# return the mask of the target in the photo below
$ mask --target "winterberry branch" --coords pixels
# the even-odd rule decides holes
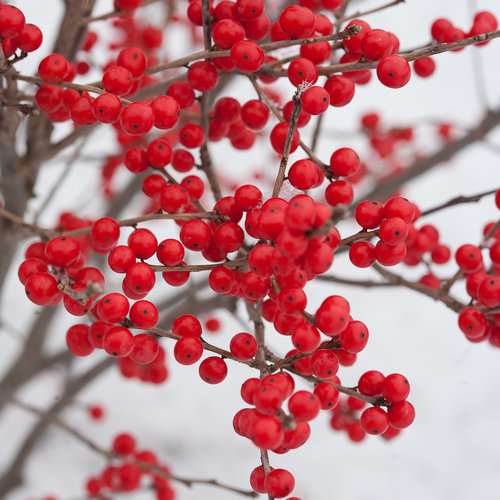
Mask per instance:
[[[411,180],[424,174],[436,166],[448,160],[464,149],[485,137],[488,133],[500,124],[500,110],[493,110],[488,112],[484,118],[479,122],[475,128],[470,130],[466,135],[461,138],[449,143],[444,147],[435,153],[414,163],[408,168],[399,174],[391,177],[385,182],[377,184],[373,189],[354,202],[349,208],[349,212],[353,212],[355,208],[360,201],[368,199],[373,200],[379,200],[389,196],[400,187]]]
[[[301,101],[301,97],[306,87],[299,85],[293,97],[293,108],[289,122],[287,135],[284,148],[280,162],[278,173],[275,182],[272,195],[274,197],[278,196],[284,180],[287,163],[296,129],[300,112],[302,108]]]
[[[81,19],[81,25],[87,25],[91,23],[99,21],[106,20],[113,17],[123,15],[127,13],[121,10],[116,9],[114,10],[98,16],[90,17],[86,17]],[[144,7],[151,4],[159,2],[164,2],[164,0],[143,0],[139,8]]]
[[[3,208],[0,208],[0,217],[1,217],[22,228],[28,230],[32,234],[36,234],[43,238],[47,238],[54,231],[45,229],[35,224],[32,224],[25,221],[20,217],[13,213]]]
[[[319,378],[313,375],[305,375],[297,370],[293,365],[284,365],[283,369],[288,371],[306,380],[315,384],[326,382],[335,386],[339,392],[364,401],[375,406],[387,406],[391,405],[384,398],[367,396],[361,393],[354,388],[346,387],[332,382],[332,381]],[[267,359],[273,363],[278,363],[283,360],[271,352],[267,348],[266,355]]]
[[[245,361],[239,360],[233,356],[231,352],[224,349],[218,347],[200,338],[204,350],[217,354],[224,358],[232,360],[246,365],[250,367],[255,367],[257,362],[251,361]],[[149,331],[160,337],[171,338],[169,339],[178,340],[182,337],[162,328],[154,327]],[[128,328],[134,326],[127,323]]]
[[[445,305],[457,313],[467,306],[456,299],[450,296],[444,288],[438,290],[427,287],[418,283],[412,282],[405,279],[401,276],[388,270],[385,268],[377,264],[373,264],[372,268],[391,283],[411,289],[419,292],[445,304]]]
[[[268,105],[272,112],[275,116],[280,122],[284,122],[285,120],[282,114],[274,103],[267,95],[259,84],[254,76],[249,76],[249,78],[258,95],[260,99]],[[319,159],[319,157],[306,145],[305,145],[302,140],[299,142],[299,146],[304,150],[311,160],[319,166],[323,171],[328,178],[332,178],[332,173],[327,165]]]
[[[71,82],[62,81],[60,82],[53,83],[50,85],[58,86],[62,87],[76,90],[80,92],[84,92],[84,91],[93,93],[102,94],[106,93],[105,90],[93,84],[79,84]],[[16,80],[23,81],[41,86],[47,83],[39,77],[25,75],[15,72],[12,77]],[[133,102],[131,101],[120,97],[121,102],[125,104],[129,104]]]
[[[400,286],[396,283],[384,282],[380,282],[369,280],[357,280],[341,278],[336,276],[330,275],[320,275],[316,277],[321,281],[325,281],[337,283],[352,286],[364,287],[368,288],[375,287],[385,287]]]
[[[253,491],[244,490],[221,483],[214,479],[201,479],[187,478],[171,474],[160,467],[143,461],[132,459],[128,456],[121,455],[107,450],[86,436],[77,429],[55,415],[41,410],[33,406],[23,402],[12,396],[8,397],[9,402],[18,407],[41,418],[51,424],[55,425],[85,445],[93,451],[104,457],[108,460],[117,460],[122,461],[136,465],[140,469],[145,470],[157,476],[181,483],[188,487],[200,484],[209,485],[245,496],[254,497],[259,496]]]
[[[138,223],[156,220],[196,220],[203,219],[225,221],[229,220],[228,216],[222,215],[212,212],[201,212],[177,214],[171,214],[154,212],[132,218],[115,221],[122,227],[126,226],[135,227]],[[47,238],[62,234],[70,236],[81,236],[90,233],[92,226],[88,226],[70,231],[63,231],[56,229],[43,228],[37,225],[26,222],[20,217],[3,208],[0,208],[0,216],[10,221],[19,226],[28,230],[33,234],[37,234],[43,238]]]
[[[455,205],[467,203],[475,203],[479,201],[483,198],[490,195],[495,194],[499,188],[494,189],[473,195],[466,196],[464,195],[458,196],[446,202],[426,210],[421,213],[421,216],[426,216],[447,208]]]
[[[358,18],[364,17],[370,14],[378,12],[405,2],[407,0],[394,0],[390,2],[375,8],[363,11],[358,11],[351,15],[343,17],[343,16],[336,22],[333,25],[337,27],[348,21]]]
[[[248,258],[243,258],[232,261],[229,260],[227,261],[211,264],[189,265],[168,266],[154,265],[149,266],[156,272],[171,272],[176,271],[197,272],[211,270],[216,268],[222,266],[230,268],[236,268],[244,266],[248,263]]]
[[[295,361],[311,356],[315,352],[319,350],[323,350],[336,349],[341,348],[341,344],[338,340],[332,339],[326,343],[321,345],[315,350],[311,352],[305,353],[299,353],[289,357],[280,360],[276,362],[269,366],[269,372],[273,373],[278,370],[291,366],[292,366]]]
[[[366,230],[362,230],[357,233],[345,238],[341,239],[339,243],[339,248],[349,246],[353,243],[360,240],[368,240],[378,235],[378,230],[372,230],[368,231]]]
[[[441,287],[441,291],[447,293],[457,281],[463,277],[464,273],[462,269],[458,269],[454,275],[444,283]],[[485,248],[488,240],[500,227],[500,220],[495,224],[494,224],[484,237],[482,242],[480,243],[479,248]]]
[[[345,30],[334,34],[318,37],[313,37],[298,39],[283,40],[272,42],[268,42],[259,44],[262,49],[266,52],[287,47],[311,44],[327,41],[336,41],[345,39],[356,35],[360,30],[360,26],[351,26]],[[145,74],[148,75],[164,71],[168,69],[183,67],[192,62],[203,59],[230,56],[230,50],[204,50],[167,63],[157,65],[146,70]]]
[[[401,56],[409,62],[426,57],[437,55],[446,52],[476,44],[500,37],[500,30],[496,31],[477,35],[455,42],[438,44],[429,46],[421,49],[410,52]],[[340,72],[348,72],[369,69],[373,69],[377,67],[379,61],[365,61],[363,62],[344,63],[326,66],[318,66],[319,74],[325,75],[329,75]],[[283,76],[284,72],[280,71],[279,75],[275,74],[272,76]]]

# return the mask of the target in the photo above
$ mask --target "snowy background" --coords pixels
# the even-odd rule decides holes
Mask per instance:
[[[399,371],[407,376],[411,385],[410,399],[418,413],[413,425],[390,443],[370,435],[360,444],[352,444],[344,434],[330,430],[326,413],[313,422],[311,439],[301,448],[284,455],[271,455],[271,465],[291,470],[297,480],[293,495],[305,500],[394,500],[500,498],[500,400],[498,385],[500,378],[500,352],[485,344],[468,344],[456,325],[456,314],[428,298],[404,289],[380,289],[364,290],[321,282],[306,286],[310,299],[308,310],[313,311],[326,295],[344,294],[350,302],[353,316],[369,325],[370,341],[354,366],[338,371],[343,384],[352,387],[365,370],[377,369],[386,374]],[[106,420],[95,424],[77,405],[66,409],[61,417],[105,447],[120,430],[135,433],[140,447],[152,449],[179,475],[217,479],[246,489],[250,471],[259,464],[259,449],[233,432],[231,423],[234,413],[244,406],[239,396],[239,385],[254,373],[248,368],[230,363],[228,379],[216,387],[201,382],[196,368],[176,365],[170,352],[174,343],[164,340],[168,355],[169,381],[158,387],[122,378],[114,367],[77,397],[79,403],[101,403],[107,410]],[[407,125],[418,121],[443,120],[469,127],[479,121],[486,101],[492,108],[498,105],[500,41],[494,41],[487,46],[437,56],[437,73],[428,81],[414,77],[408,86],[396,91],[385,88],[374,79],[368,86],[358,87],[353,102],[345,108],[328,110],[326,128],[317,153],[324,161],[339,146],[356,146],[362,157],[366,143],[334,132],[356,130],[363,111],[379,111],[388,125]],[[104,468],[104,460],[60,430],[53,426],[27,463],[24,486],[12,492],[5,500],[27,500],[53,495],[62,500],[84,498],[84,480]],[[460,194],[473,194],[500,186],[499,153],[478,143],[442,167],[426,174],[404,192],[424,210]],[[430,23],[437,17],[446,16],[467,31],[475,11],[488,8],[500,17],[499,1],[408,0],[405,4],[365,18],[371,25],[397,33],[404,49],[428,43]],[[463,243],[479,243],[483,224],[499,218],[491,196],[478,203],[459,206],[428,217],[425,222],[437,224],[442,240],[455,248]],[[26,301],[13,269],[10,288],[1,305],[0,372],[20,349],[20,340],[38,311]],[[42,225],[54,224],[59,210],[69,209],[76,198],[82,215],[97,215],[100,203],[90,203],[99,184],[98,163],[90,161],[74,168],[62,191],[42,216]],[[29,22],[44,27],[45,40],[41,49],[24,63],[28,72],[50,49],[61,7],[59,0],[12,2],[22,8]],[[0,474],[34,420],[21,410],[11,408],[0,418]],[[61,390],[61,373],[49,370],[19,392],[20,399],[42,407],[52,402]],[[224,175],[240,182],[245,168],[271,168],[270,164],[254,165],[255,153],[234,152],[226,143],[212,147],[213,157],[224,157]],[[179,500],[230,500],[238,495],[203,486],[190,489],[177,485]],[[224,312],[216,312],[224,327],[218,334],[205,334],[208,340],[227,348],[231,335],[242,330],[242,325]],[[65,166],[61,159],[46,167],[36,191],[42,196]],[[343,276],[372,277],[370,271],[355,270],[345,257],[337,258],[331,271]],[[73,322],[63,310],[51,338],[54,350],[63,345],[65,328]],[[105,132],[84,150],[90,155],[113,152]],[[254,99],[251,88],[238,82],[225,90],[225,95]],[[423,153],[432,151],[434,137],[426,127],[418,128]],[[268,334],[270,346],[283,354],[288,348],[288,339]],[[353,3],[352,9],[366,9],[384,2],[367,0]],[[396,271],[417,279],[424,271],[398,267]],[[151,498],[150,491],[116,497],[137,500]],[[98,1],[97,13],[110,11],[111,0]],[[78,370],[97,362],[101,352],[78,364]],[[455,268],[452,263],[438,270],[442,277],[453,275]],[[343,237],[354,232],[355,225],[339,225]],[[182,49],[178,43],[167,48],[171,58]],[[465,298],[462,283],[452,289],[458,297]],[[489,140],[500,145],[500,132],[489,134]],[[31,203],[32,214],[36,213],[43,196]],[[478,86],[472,72],[478,72],[484,88]],[[164,233],[175,231],[175,225],[164,225]],[[119,283],[116,278],[109,280],[110,290]],[[106,37],[104,23],[96,29]],[[292,96],[291,85],[281,87]],[[153,19],[154,5],[146,13]],[[80,81],[93,81],[93,75]]]

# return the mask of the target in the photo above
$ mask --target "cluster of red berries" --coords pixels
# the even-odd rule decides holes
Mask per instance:
[[[115,437],[110,451],[120,459],[121,463],[114,465],[107,465],[100,474],[89,478],[86,483],[86,490],[89,497],[106,497],[108,494],[114,496],[119,493],[132,492],[138,490],[144,483],[154,489],[156,500],[172,500],[176,498],[176,494],[167,476],[170,472],[169,466],[159,461],[155,453],[150,450],[139,450],[134,436],[128,433],[122,433]]]
[[[472,25],[468,33],[458,27],[454,26],[450,20],[445,18],[440,18],[434,21],[431,27],[431,34],[433,39],[439,43],[449,43],[458,41],[468,37],[497,30],[498,26],[498,22],[495,16],[490,11],[481,11],[475,14]],[[475,44],[479,46],[488,44],[490,42],[488,41]],[[463,50],[462,47],[454,50],[457,51]]]
[[[287,183],[302,192],[327,185],[323,192],[326,204],[303,192],[286,200],[278,195],[268,197],[254,184],[245,184],[213,203],[211,217],[203,218],[201,202],[206,184],[200,175],[186,175],[178,184],[168,170],[188,174],[196,165],[195,155],[205,143],[228,139],[233,148],[248,151],[269,124],[271,111],[265,99],[240,100],[222,96],[211,106],[208,129],[200,127],[201,95],[216,88],[221,74],[234,70],[252,74],[269,62],[298,89],[296,96],[280,109],[285,120],[269,127],[269,141],[276,154],[283,155],[298,98],[301,108],[291,142],[290,153],[300,146],[300,131],[314,115],[321,115],[330,107],[344,107],[354,98],[355,86],[369,83],[373,72],[363,69],[330,76],[322,86],[316,84],[321,74],[317,66],[330,61],[332,46],[328,41],[304,44],[285,68],[256,43],[269,35],[272,42],[332,35],[333,21],[317,11],[340,9],[343,0],[301,0],[298,5],[287,5],[273,24],[265,12],[265,0],[224,0],[211,7],[213,49],[228,50],[230,55],[190,62],[185,77],[172,82],[160,97],[130,101],[140,90],[158,81],[153,76],[163,38],[162,30],[133,18],[141,0],[114,0],[114,7],[124,15],[111,21],[125,36],[108,47],[117,54],[103,66],[100,87],[81,92],[64,84],[89,71],[98,34],[88,31],[75,64],[59,54],[50,54],[39,63],[38,73],[44,84],[36,91],[35,101],[53,122],[72,120],[75,125],[112,124],[121,153],[106,160],[102,175],[109,193],[111,179],[122,163],[135,175],[154,170],[142,180],[142,188],[152,210],[165,214],[193,214],[193,220],[177,220],[179,236],[159,241],[152,230],[134,227],[125,244],[118,244],[121,234],[119,222],[107,216],[91,222],[66,213],[57,224],[57,236],[30,244],[18,273],[29,300],[42,307],[61,303],[72,316],[89,316],[92,324],[78,323],[66,330],[67,347],[75,356],[88,356],[97,348],[116,358],[122,376],[160,385],[167,378],[166,353],[157,340],[158,309],[146,298],[155,287],[157,266],[167,286],[182,286],[191,274],[184,269],[189,251],[214,264],[208,276],[209,287],[218,294],[239,298],[251,305],[261,302],[262,317],[281,335],[289,336],[292,347],[272,374],[244,381],[240,397],[249,405],[234,416],[234,431],[262,449],[284,454],[303,445],[311,434],[310,422],[322,411],[331,411],[331,428],[346,431],[352,441],[360,441],[368,434],[392,438],[412,423],[416,412],[408,401],[409,383],[402,374],[385,375],[375,370],[364,373],[349,397],[340,397],[339,366],[351,366],[368,343],[369,331],[364,323],[351,317],[349,301],[339,295],[327,296],[313,314],[307,312],[306,283],[329,270],[342,237],[331,222],[332,208],[351,205],[355,196],[353,186],[369,172],[354,149],[343,147],[332,152],[329,165],[320,167],[310,159],[298,159],[288,169]],[[420,215],[417,205],[398,195],[382,203],[370,199],[357,205],[353,216],[362,229],[350,243],[349,258],[356,267],[392,266],[402,262],[412,267],[429,257],[436,265],[448,262],[452,254],[433,225],[414,226]],[[456,262],[467,279],[467,290],[473,302],[459,313],[459,327],[470,341],[488,340],[500,348],[500,313],[485,315],[483,309],[500,306],[500,231],[494,234],[489,250],[492,266],[487,272],[482,257],[484,248],[466,244],[456,251]],[[202,324],[194,315],[186,314],[176,317],[167,336],[174,338],[173,356],[182,366],[198,364],[199,377],[208,384],[219,384],[228,376],[227,357],[252,365],[259,350],[255,335],[243,331],[232,335],[227,353],[202,358],[206,343],[202,338]],[[411,66],[400,54],[398,36],[355,18],[346,27],[357,27],[358,33],[342,41],[344,52],[339,63],[377,61],[376,74],[381,83],[390,88],[402,88],[411,78]],[[134,437],[124,433],[114,440],[112,452],[129,460],[118,466],[111,465],[86,484],[90,497],[137,489],[149,475],[159,500],[175,498],[167,479],[142,469],[141,464],[168,472],[151,451],[137,451]],[[362,117],[362,126],[376,155],[393,162],[389,175],[399,171],[393,156],[399,145],[412,142],[413,128],[382,130],[376,112]],[[24,15],[13,6],[0,6],[0,35],[6,58],[38,41],[35,30],[24,24]],[[251,488],[274,498],[287,498],[294,489],[294,475],[283,469],[266,470],[260,465],[250,475]],[[110,270],[123,276],[120,292],[105,293],[105,277],[98,269],[84,266],[93,253],[106,255]],[[466,37],[447,20],[439,19],[431,26],[434,40],[446,43]],[[498,22],[490,12],[479,12],[475,18],[470,35],[496,30]],[[190,1],[184,21],[200,33],[203,20],[201,0]],[[415,74],[428,78],[435,70],[434,61],[429,57],[414,61]],[[315,382],[313,391],[295,390],[295,379],[286,370]],[[428,273],[419,283],[436,290],[442,285],[438,277]],[[204,323],[208,332],[220,329],[216,319]],[[263,92],[272,102],[281,97],[266,87]],[[237,251],[242,265],[224,262]],[[270,84],[277,78],[258,74],[260,83]],[[89,410],[95,420],[103,415],[98,406]],[[449,139],[450,129],[443,126],[438,133]],[[367,240],[377,236],[376,245]]]
[[[1,45],[5,58],[10,58],[18,49],[23,53],[29,53],[38,49],[42,43],[43,37],[41,30],[36,25],[32,24],[26,23],[25,17],[22,11],[16,7],[11,5],[0,5],[0,33]]]
[[[494,224],[493,222],[485,226],[484,233],[491,240],[485,245],[478,246],[471,244],[466,244],[459,247],[455,253],[455,260],[466,281],[466,290],[471,300],[471,306],[461,310],[458,316],[458,326],[470,342],[476,343],[488,340],[490,344],[496,347],[500,347],[500,313],[489,312],[486,317],[484,309],[498,308],[500,304],[500,229],[491,234]],[[483,257],[483,252],[488,252],[491,264],[487,270]],[[500,210],[500,189],[496,195],[497,206]]]
[[[330,424],[334,430],[344,430],[352,441],[357,442],[363,440],[366,434],[380,435],[386,439],[391,439],[398,435],[401,429],[408,427],[414,421],[415,411],[412,404],[406,400],[409,394],[410,387],[406,378],[400,374],[391,374],[385,377],[378,371],[372,370],[364,373],[359,379],[357,388],[361,394],[374,397],[382,397],[391,403],[386,412],[381,407],[373,406],[366,408],[366,403],[360,399],[349,397],[343,400],[333,409]],[[359,417],[356,413],[363,410]]]

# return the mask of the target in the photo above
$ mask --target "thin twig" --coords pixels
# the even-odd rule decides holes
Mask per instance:
[[[95,452],[109,460],[117,460],[132,463],[141,469],[145,470],[154,474],[154,475],[182,483],[186,486],[191,487],[197,484],[202,484],[214,486],[220,489],[227,490],[244,496],[255,497],[258,495],[253,491],[244,490],[221,483],[214,479],[200,479],[188,478],[171,474],[160,467],[146,462],[132,459],[128,456],[124,456],[107,450],[86,436],[76,428],[68,424],[54,414],[47,413],[10,395],[8,399],[10,403],[55,425]]]
[[[498,188],[473,195],[466,196],[464,195],[458,196],[446,202],[426,210],[421,213],[421,216],[426,216],[447,208],[455,205],[467,203],[474,203],[480,201],[483,197],[495,194],[500,187]]]
[[[124,11],[118,10],[117,9],[98,16],[82,18],[81,23],[83,25],[87,25],[93,22],[101,21],[106,20],[113,17],[125,14]],[[165,0],[143,0],[139,7],[144,7],[151,4]]]
[[[300,84],[293,97],[293,108],[288,126],[288,130],[284,148],[280,162],[278,173],[275,182],[272,195],[274,197],[278,196],[284,180],[286,168],[299,117],[302,108],[301,101],[301,97],[304,91],[304,87]]]

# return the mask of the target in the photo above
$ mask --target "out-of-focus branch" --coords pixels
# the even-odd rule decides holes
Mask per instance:
[[[352,212],[359,202],[365,199],[376,200],[382,199],[388,196],[404,184],[426,173],[436,166],[450,159],[458,153],[480,140],[500,124],[500,110],[492,110],[487,113],[483,120],[474,128],[461,138],[451,142],[435,153],[427,157],[417,161],[412,165],[401,173],[390,178],[386,181],[377,185],[370,191],[354,202],[349,209]]]

